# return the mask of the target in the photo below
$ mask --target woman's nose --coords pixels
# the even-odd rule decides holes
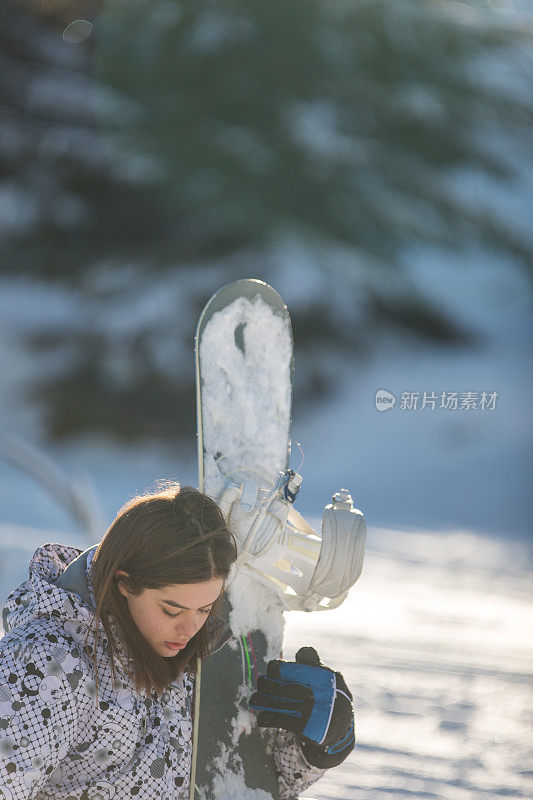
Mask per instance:
[[[200,626],[196,614],[189,614],[184,623],[184,633],[190,637],[192,637],[196,633]]]

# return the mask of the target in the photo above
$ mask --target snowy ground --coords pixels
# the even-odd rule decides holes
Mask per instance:
[[[447,534],[370,530],[368,555],[360,581],[339,610],[309,615],[299,612],[290,613],[286,633],[286,656],[293,655],[299,646],[314,643],[325,662],[342,671],[356,696],[358,745],[352,755],[305,794],[321,800],[374,800],[422,798],[449,800],[486,800],[499,797],[522,798],[533,797],[533,760],[531,750],[531,725],[533,713],[532,672],[533,641],[530,586],[526,554],[521,546],[504,544],[465,533]]]

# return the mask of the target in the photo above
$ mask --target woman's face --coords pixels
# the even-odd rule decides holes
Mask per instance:
[[[207,620],[211,607],[218,598],[222,590],[224,580],[217,578],[205,582],[190,584],[176,584],[158,589],[144,589],[139,596],[131,595],[119,580],[118,585],[119,591],[126,597],[130,613],[140,632],[158,654],[165,657],[172,657],[181,651]],[[116,578],[127,573],[117,571]]]

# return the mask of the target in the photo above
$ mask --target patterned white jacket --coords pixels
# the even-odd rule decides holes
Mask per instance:
[[[104,630],[100,625],[97,652],[99,671],[98,706],[90,637],[85,646],[87,629],[93,617],[94,599],[86,578],[95,548],[83,552],[61,544],[45,544],[36,551],[29,565],[29,579],[10,594],[3,610],[4,637],[0,641],[0,800],[130,800],[184,800],[188,799],[192,741],[192,699],[194,695],[194,677],[185,673],[161,696],[136,691],[127,671],[117,664],[115,684],[112,680],[108,646]],[[292,800],[325,773],[308,764],[291,734],[280,731],[275,736],[274,750],[281,800]],[[72,568],[66,581],[67,566]]]

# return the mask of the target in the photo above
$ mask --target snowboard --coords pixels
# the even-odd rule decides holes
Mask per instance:
[[[272,486],[289,468],[293,357],[293,342],[290,318],[283,300],[271,286],[257,279],[242,279],[229,284],[216,293],[206,305],[199,320],[195,341],[198,437],[199,489],[217,501],[229,483],[244,487],[242,503],[250,502],[250,487]],[[190,800],[279,800],[276,770],[270,746],[272,732],[256,727],[247,700],[255,689],[258,675],[266,672],[268,660],[281,657],[283,634],[283,609],[280,596],[245,571],[229,582],[220,616],[233,632],[229,642],[199,666],[196,680]]]

